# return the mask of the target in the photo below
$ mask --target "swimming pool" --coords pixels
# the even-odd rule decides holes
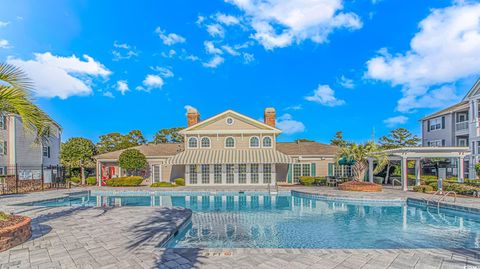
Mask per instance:
[[[377,248],[381,249],[394,248],[480,248],[480,221],[477,215],[451,211],[445,211],[414,205],[408,205],[404,202],[365,202],[330,199],[306,196],[288,192],[282,192],[275,195],[259,192],[223,192],[211,193],[207,192],[101,193],[84,192],[75,194],[65,198],[35,202],[28,205],[45,206],[177,206],[189,208],[194,212],[190,222],[164,246],[171,248],[189,248],[193,247],[216,248]]]

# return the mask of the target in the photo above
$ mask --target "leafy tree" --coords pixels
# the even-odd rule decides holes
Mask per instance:
[[[128,148],[141,145],[146,143],[146,140],[140,130],[132,130],[127,135],[123,135],[117,132],[111,133],[104,135],[100,136],[100,140],[96,145],[99,153],[105,153]]]
[[[11,113],[19,115],[21,118],[25,128],[35,134],[36,141],[39,141],[41,138],[46,136],[49,130],[49,127],[53,122],[40,108],[33,103],[30,95],[33,91],[33,84],[24,71],[12,65],[4,63],[0,63],[0,113]]]
[[[61,163],[66,166],[72,168],[80,168],[81,174],[82,184],[85,184],[85,167],[89,167],[96,166],[92,158],[96,153],[96,148],[92,141],[88,139],[79,137],[75,137],[69,139],[61,145]]]
[[[332,146],[333,145],[341,147],[345,147],[347,144],[343,137],[343,131],[337,131],[334,136],[334,138],[332,138],[330,142]]]
[[[352,170],[354,177],[356,181],[360,181],[364,178],[366,171],[368,167],[368,162],[367,158],[372,158],[377,161],[377,165],[373,173],[379,173],[385,166],[388,162],[388,159],[386,155],[381,153],[380,149],[374,142],[368,142],[363,144],[350,143],[345,146],[341,147],[337,155],[337,162],[342,159],[345,159],[349,162],[353,162]]]
[[[295,141],[296,143],[301,142],[315,142],[312,140],[304,138],[299,138],[301,139],[296,139]]]
[[[119,163],[120,167],[124,169],[130,174],[139,170],[147,167],[148,164],[145,155],[140,152],[139,150],[135,149],[127,149],[120,154],[119,159]]]
[[[167,143],[180,143],[184,142],[184,137],[178,133],[185,128],[181,127],[175,127],[173,128],[167,128],[159,130],[154,136],[152,143],[156,144]]]
[[[398,128],[396,129],[391,131],[389,135],[381,137],[379,141],[380,146],[384,149],[391,149],[403,147],[410,147],[417,146],[421,139],[415,135],[414,135],[404,128]]]

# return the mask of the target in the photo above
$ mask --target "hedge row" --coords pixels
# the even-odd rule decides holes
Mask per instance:
[[[130,177],[125,177],[113,178],[106,181],[106,185],[108,186],[115,187],[125,187],[138,186],[142,183],[143,179],[143,177],[139,176],[128,176]]]
[[[316,184],[324,185],[326,182],[326,178],[324,177],[318,177],[306,176],[302,176],[298,178],[300,179],[299,180],[300,184],[307,186],[310,186],[315,183]]]

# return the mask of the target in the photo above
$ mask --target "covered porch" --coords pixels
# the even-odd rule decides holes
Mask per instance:
[[[415,161],[415,185],[420,185],[422,168],[421,164],[423,159],[442,158],[452,159],[456,160],[457,164],[456,168],[458,169],[457,173],[458,183],[464,183],[465,166],[464,162],[466,157],[471,154],[468,147],[406,147],[402,148],[392,149],[383,151],[382,154],[386,154],[389,161],[400,161],[401,173],[401,183],[403,191],[408,191],[408,161]],[[374,182],[374,158],[368,158],[368,174],[369,182]]]

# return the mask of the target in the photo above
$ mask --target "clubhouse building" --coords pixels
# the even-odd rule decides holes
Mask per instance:
[[[275,109],[271,108],[265,109],[263,122],[248,117],[232,110],[228,110],[200,122],[200,115],[196,109],[190,108],[187,113],[187,119],[188,127],[179,133],[185,138],[183,143],[148,144],[135,147],[146,156],[149,166],[144,172],[148,183],[161,182],[171,182],[178,178],[184,178],[187,185],[244,185],[297,184],[300,176],[313,176],[317,177],[332,176],[350,176],[351,172],[350,167],[335,164],[335,158],[338,148],[334,146],[315,142],[277,142],[278,136],[283,132],[276,127],[276,116]],[[123,150],[96,155],[97,169],[97,181],[101,183],[112,178],[124,176],[125,172],[118,166],[118,159]]]

